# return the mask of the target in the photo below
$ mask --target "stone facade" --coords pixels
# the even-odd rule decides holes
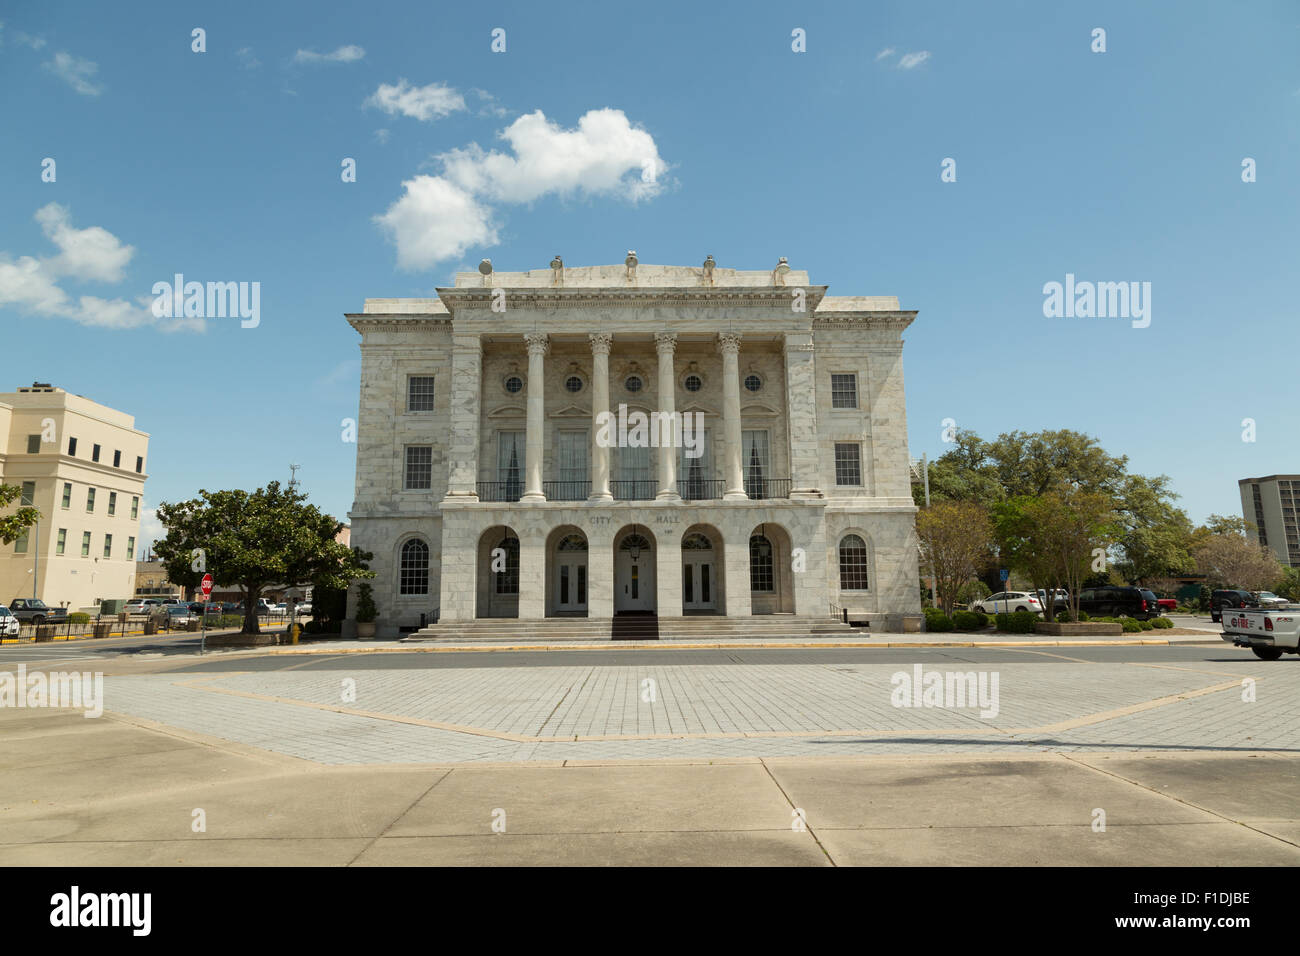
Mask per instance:
[[[773,272],[638,265],[564,268],[557,258],[552,268],[516,273],[462,273],[434,299],[371,299],[347,320],[363,337],[356,496],[350,515],[355,545],[371,552],[380,636],[432,620],[457,621],[486,617],[613,616],[620,613],[828,616],[832,604],[889,621],[920,614],[914,516],[908,465],[901,334],[916,316],[891,297],[832,297],[784,262]],[[698,458],[664,445],[637,449],[636,413],[677,415],[704,428]],[[624,436],[600,416],[619,412],[631,425]]]

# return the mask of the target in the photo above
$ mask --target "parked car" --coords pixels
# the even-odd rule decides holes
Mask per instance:
[[[1220,589],[1212,592],[1211,599],[1211,617],[1213,622],[1221,622],[1223,609],[1242,609],[1254,606],[1255,599],[1251,592],[1243,589]]]
[[[283,601],[272,606],[271,613],[275,615],[279,615],[283,616],[288,614],[288,604]]]
[[[175,603],[158,606],[151,613],[151,618],[160,626],[172,628],[186,626],[193,617],[188,604],[182,603]]]
[[[1178,606],[1178,601],[1174,598],[1158,598],[1157,603],[1163,612],[1168,612],[1175,611]]]
[[[1159,609],[1154,596],[1151,592],[1132,586],[1108,586],[1084,589],[1080,592],[1079,603],[1079,611],[1087,613],[1090,617],[1101,616],[1126,616],[1141,620],[1145,620],[1159,614]]]
[[[37,599],[14,598],[7,606],[10,612],[21,621],[38,625],[48,623],[64,623],[67,618],[67,608],[51,608],[42,601]]]
[[[5,606],[0,604],[0,636],[9,637],[15,637],[19,635],[20,631],[20,620]]]
[[[259,616],[264,615],[276,614],[276,605],[272,604],[264,598],[258,600],[256,612]]]
[[[295,607],[296,614],[303,616],[312,616],[312,606],[311,602],[303,602],[298,604]]]
[[[162,605],[161,599],[149,598],[144,599],[139,599],[128,602],[124,607],[125,612],[129,614],[147,614],[152,608]]]
[[[1007,613],[1018,611],[1031,611],[1042,614],[1043,606],[1036,594],[1025,592],[1014,591],[1012,592],[1001,592],[976,601],[972,605],[972,610],[988,614]]]
[[[1163,610],[1154,592],[1148,589],[1139,589],[1143,597],[1152,613],[1151,616],[1159,616]]]
[[[1053,605],[1054,613],[1058,614],[1063,611],[1068,610],[1069,604],[1069,595],[1067,590],[1063,589],[1056,589]],[[1040,604],[1046,604],[1046,590],[1040,588],[1035,592],[1039,600]]]
[[[1255,594],[1255,601],[1258,606],[1263,607],[1284,607],[1290,604],[1288,600],[1269,591],[1260,591]]]

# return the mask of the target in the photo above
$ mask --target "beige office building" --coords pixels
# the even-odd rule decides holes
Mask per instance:
[[[35,596],[52,606],[93,607],[100,599],[131,598],[135,589],[136,559],[149,435],[134,428],[134,417],[51,385],[39,383],[0,395],[0,483],[22,487],[21,503],[35,506],[43,517],[27,536],[0,547],[0,601]]]
[[[1300,567],[1300,529],[1297,512],[1300,501],[1300,474],[1280,474],[1263,477],[1238,480],[1244,519],[1254,525],[1259,543],[1272,549],[1282,564],[1291,567]]]

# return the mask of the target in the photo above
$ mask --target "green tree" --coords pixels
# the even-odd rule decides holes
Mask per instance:
[[[30,528],[38,522],[42,516],[38,509],[28,506],[22,506],[13,514],[0,517],[0,544],[7,545],[24,536]],[[22,490],[20,486],[0,484],[0,510],[5,509],[21,496]]]
[[[933,572],[937,602],[950,617],[961,588],[972,580],[978,571],[988,563],[992,549],[992,528],[987,511],[981,505],[970,502],[941,501],[921,510],[916,519],[916,528],[921,550],[922,564]]]
[[[1212,535],[1196,549],[1195,558],[1198,569],[1212,586],[1223,588],[1240,588],[1252,591],[1264,590],[1272,586],[1282,577],[1284,570],[1272,550],[1241,534],[1226,533]]]
[[[308,583],[329,588],[346,588],[353,579],[374,577],[364,563],[372,557],[359,549],[351,549],[334,539],[343,525],[306,502],[307,495],[273,481],[252,493],[240,490],[210,492],[200,489],[199,497],[173,504],[161,503],[156,511],[168,534],[154,545],[154,553],[167,565],[169,579],[180,583],[173,570],[183,578],[208,572],[223,584],[240,584],[245,594],[244,634],[258,634],[257,603],[267,585],[301,586]]]

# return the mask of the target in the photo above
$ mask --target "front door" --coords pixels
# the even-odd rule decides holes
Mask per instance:
[[[620,547],[616,554],[615,565],[615,613],[653,612],[656,606],[655,575],[655,554],[647,547],[642,546],[634,561],[630,548]]]
[[[683,610],[712,610],[716,608],[715,580],[713,562],[711,558],[686,555],[683,562]]]
[[[557,613],[578,613],[587,611],[587,566],[586,553],[579,555],[559,555],[556,560],[555,605]]]

